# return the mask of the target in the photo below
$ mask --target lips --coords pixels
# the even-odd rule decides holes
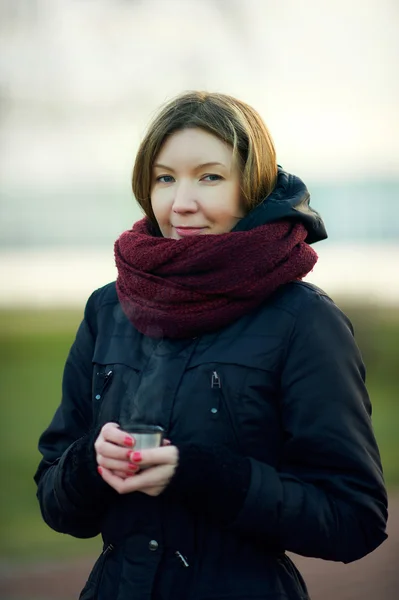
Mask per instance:
[[[198,227],[200,228],[192,227],[175,227],[175,230],[177,234],[181,237],[187,237],[201,234],[204,231],[205,227]]]

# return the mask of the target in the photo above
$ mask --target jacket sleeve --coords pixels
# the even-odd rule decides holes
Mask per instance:
[[[387,500],[379,454],[371,423],[371,406],[365,386],[365,371],[353,334],[350,322],[329,298],[320,294],[315,294],[298,316],[292,332],[281,375],[282,405],[282,421],[284,440],[282,460],[278,470],[266,464],[251,459],[251,482],[245,501],[232,526],[236,530],[251,536],[274,539],[280,547],[298,554],[347,563],[358,559],[372,551],[386,539]]]
[[[83,538],[96,536],[101,528],[102,517],[112,496],[112,490],[97,473],[94,443],[99,432],[92,429],[92,408],[91,404],[92,376],[92,359],[95,340],[95,292],[90,298],[86,306],[84,319],[79,328],[65,365],[62,386],[62,400],[47,430],[40,436],[39,449],[43,457],[34,478],[38,487],[37,494],[42,514],[46,523],[56,531]]]

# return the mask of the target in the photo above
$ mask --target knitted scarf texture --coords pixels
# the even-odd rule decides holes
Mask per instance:
[[[238,231],[215,235],[198,235],[176,240],[152,235],[149,221],[145,218],[134,224],[133,228],[123,233],[115,243],[115,257],[118,274],[116,285],[118,297],[123,310],[129,319],[140,332],[151,337],[186,338],[216,331],[258,308],[279,287],[294,280],[302,278],[312,270],[317,260],[317,253],[304,241],[307,235],[304,225],[285,220],[259,226],[247,231]]]

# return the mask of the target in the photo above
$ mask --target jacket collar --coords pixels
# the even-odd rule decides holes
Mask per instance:
[[[245,216],[235,227],[232,231],[244,231],[252,229],[256,227],[280,220],[291,220],[302,223],[305,227],[308,233],[307,237],[305,241],[309,244],[328,238],[324,223],[319,213],[310,206],[310,194],[306,186],[301,179],[285,171],[279,166],[276,186],[271,194]]]

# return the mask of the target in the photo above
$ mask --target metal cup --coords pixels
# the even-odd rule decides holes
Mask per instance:
[[[164,434],[164,430],[162,427],[154,425],[148,425],[132,423],[126,424],[122,423],[120,428],[124,431],[132,435],[135,440],[134,451],[139,451],[154,448],[161,446]]]

